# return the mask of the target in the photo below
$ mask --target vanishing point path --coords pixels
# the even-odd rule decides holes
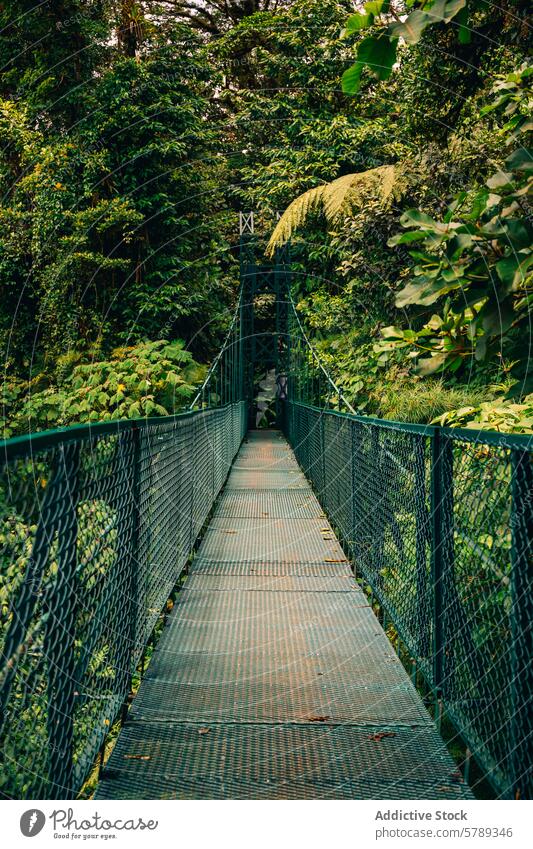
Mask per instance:
[[[449,799],[472,798],[470,790],[462,781],[420,698],[354,578],[353,572],[290,448],[279,431],[250,431],[240,450],[185,583],[167,623],[98,788],[98,799],[230,798],[235,799]]]

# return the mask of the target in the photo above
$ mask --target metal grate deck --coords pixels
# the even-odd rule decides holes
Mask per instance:
[[[100,785],[98,799],[120,798],[309,799],[331,798],[338,799],[457,799],[470,798],[468,788],[458,782],[455,769],[437,736],[431,729],[399,729],[388,726],[370,728],[318,725],[308,727],[280,725],[209,725],[181,723],[169,724],[134,722],[128,724],[118,740],[106,778]],[[381,731],[395,735],[377,740]]]
[[[330,529],[323,519],[247,518],[222,518],[214,517],[210,524],[198,553],[199,557],[210,559],[216,558],[233,562],[241,560],[283,560],[287,562],[341,562],[346,560],[343,550]]]
[[[291,465],[291,454],[278,431],[252,432],[243,445],[183,589],[172,612],[98,788],[97,798],[295,798],[456,799],[472,797],[468,788],[458,780],[458,774],[419,697],[354,578],[345,557],[304,476]],[[286,465],[272,470],[270,465],[277,460]]]
[[[200,571],[194,569],[186,584],[186,591],[200,590],[217,591],[229,591],[233,593],[237,591],[310,592],[324,591],[331,592],[346,592],[351,589],[356,589],[354,577],[350,574],[339,574],[335,572],[323,575],[279,574],[262,574],[251,571],[254,565],[250,565],[246,573],[242,568],[236,573],[233,569],[231,574],[227,574],[223,571],[214,574],[206,570]],[[297,569],[299,564],[294,564]]]
[[[192,573],[230,576],[237,575],[276,576],[323,577],[347,576],[353,580],[353,574],[349,562],[332,564],[326,563],[292,563],[284,561],[254,561],[226,562],[215,559],[195,558],[191,568]]]
[[[248,469],[241,467],[234,469],[230,474],[225,487],[230,490],[235,489],[279,489],[284,490],[289,489],[309,489],[309,484],[305,477],[297,467],[290,470],[257,470],[252,466]]]
[[[232,490],[226,489],[221,495],[214,513],[214,518],[251,518],[280,517],[289,519],[294,518],[325,518],[322,508],[313,493],[306,489],[286,491],[282,490]]]

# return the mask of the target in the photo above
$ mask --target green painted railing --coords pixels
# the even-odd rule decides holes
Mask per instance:
[[[0,776],[0,795],[10,798],[72,798],[79,791],[114,720],[127,703],[135,673],[150,635],[185,565],[195,541],[224,482],[246,430],[246,408],[242,401],[165,418],[81,426],[0,442],[0,587],[1,597],[0,742],[3,764]]]
[[[500,796],[510,798],[533,798],[532,628],[533,439],[528,437],[389,422],[288,401],[285,413],[285,431],[300,463],[352,559],[357,576],[368,585],[440,703]]]

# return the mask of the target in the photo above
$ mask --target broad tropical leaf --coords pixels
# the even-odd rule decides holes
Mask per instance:
[[[309,190],[294,200],[284,212],[272,234],[267,250],[271,256],[275,249],[286,243],[297,229],[303,226],[311,212],[322,209],[328,221],[333,223],[371,200],[378,200],[383,210],[389,210],[394,200],[400,197],[403,192],[405,181],[401,166],[385,165],[362,172],[347,174],[321,186]]]

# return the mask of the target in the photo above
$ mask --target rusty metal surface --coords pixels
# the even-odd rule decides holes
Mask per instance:
[[[109,778],[101,783],[98,798],[291,799],[470,799],[468,788],[457,780],[456,771],[432,729],[362,728],[351,726],[328,726],[246,725],[164,724],[139,722],[129,724],[119,739],[109,770]],[[379,738],[380,732],[395,735]]]
[[[328,563],[292,563],[284,561],[252,561],[226,562],[215,559],[195,558],[191,568],[191,574],[225,575],[223,576],[251,575],[271,577],[276,576],[305,577],[320,577],[333,578],[339,576],[353,578],[353,573],[349,562],[332,564]]]
[[[286,444],[278,432],[250,433],[239,454],[233,471],[155,652],[98,789],[97,798],[470,798],[470,790],[458,781],[455,768],[418,695],[374,615],[304,476],[292,471]],[[272,459],[286,462],[286,469],[271,470]]]
[[[309,490],[309,485],[303,473],[296,468],[289,470],[257,470],[242,468],[234,469],[230,474],[226,486],[227,490],[240,489],[278,489],[282,490],[301,489]]]
[[[193,570],[186,583],[186,591],[221,591],[229,592],[258,591],[281,592],[345,592],[356,587],[355,580],[352,574],[326,573],[322,575],[282,574],[269,573],[261,575],[261,570],[253,571],[253,564],[249,564],[247,571],[242,570],[229,572],[222,570],[218,572]]]
[[[314,494],[307,489],[295,490],[232,490],[226,489],[221,495],[214,513],[214,518],[256,518],[260,517],[307,518],[324,518],[324,513]]]
[[[288,562],[345,562],[347,557],[324,519],[293,519],[265,517],[263,518],[213,518],[207,530],[198,555],[207,559],[217,558],[234,562],[242,559],[249,560],[282,560]]]

